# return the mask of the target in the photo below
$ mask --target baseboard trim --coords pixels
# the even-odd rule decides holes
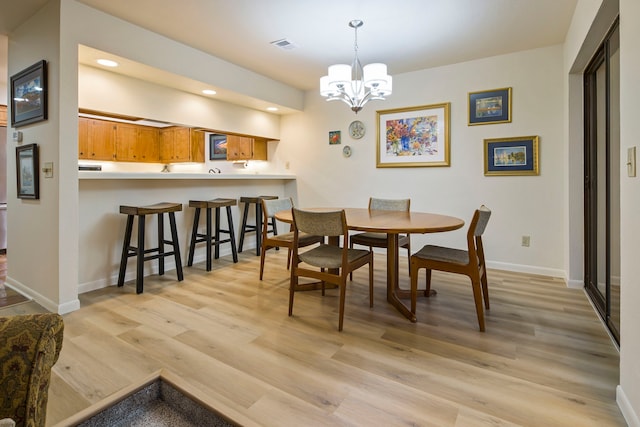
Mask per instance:
[[[616,402],[622,413],[629,427],[640,427],[640,420],[639,416],[635,412],[632,406],[627,398],[620,384],[616,388]]]
[[[61,304],[57,303],[19,282],[7,276],[7,284],[16,290],[37,303],[49,311],[58,314],[65,314],[80,309],[80,302],[78,298]]]
[[[556,269],[541,267],[526,265],[508,263],[487,261],[486,263],[488,268],[506,271],[525,273],[546,276],[552,277],[561,278],[567,281],[565,271],[560,269]]]
[[[108,287],[117,285],[118,275],[117,270],[111,277],[94,281],[82,283],[78,285],[78,294],[81,294]],[[129,264],[125,276],[125,282],[134,280],[136,276],[135,261],[133,257],[129,260]],[[157,275],[159,271],[157,262],[148,262],[146,266],[144,276]],[[174,258],[170,257],[165,260],[165,274],[170,274],[174,271],[176,267]],[[204,250],[201,254],[194,253],[193,265],[206,262],[206,254]],[[230,248],[226,248],[227,250],[220,248],[220,257],[228,256],[232,254]],[[246,251],[252,250],[255,251],[255,245],[252,247],[246,245],[242,248]],[[183,262],[187,261],[185,256]]]

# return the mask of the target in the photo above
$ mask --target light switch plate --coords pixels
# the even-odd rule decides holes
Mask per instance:
[[[45,179],[46,178],[53,178],[53,162],[45,162],[44,165],[43,170]]]
[[[627,149],[627,169],[628,177],[635,177],[636,175],[636,147],[634,146]]]

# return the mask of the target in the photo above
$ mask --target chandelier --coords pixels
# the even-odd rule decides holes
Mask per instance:
[[[328,75],[320,78],[320,94],[328,99],[327,101],[339,100],[345,102],[357,114],[369,100],[383,100],[392,93],[392,77],[387,74],[387,66],[382,63],[372,63],[363,67],[358,57],[357,31],[363,24],[362,20],[351,20],[348,25],[355,30],[355,36],[354,47],[355,55],[352,65],[340,64],[328,66]]]

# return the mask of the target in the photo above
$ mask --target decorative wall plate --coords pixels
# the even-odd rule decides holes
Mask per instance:
[[[352,150],[350,146],[347,145],[343,147],[343,155],[346,157],[350,157],[352,153]]]
[[[365,134],[365,128],[364,124],[360,121],[358,120],[354,120],[349,126],[349,133],[351,137],[355,139],[359,139],[363,137]]]

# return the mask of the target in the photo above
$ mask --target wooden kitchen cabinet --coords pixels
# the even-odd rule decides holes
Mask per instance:
[[[159,130],[153,127],[121,123],[116,124],[116,161],[149,162],[157,163],[159,160]]]
[[[99,160],[115,161],[116,157],[116,127],[115,123],[101,120],[79,117],[79,139],[78,143],[80,159]]]
[[[160,139],[159,158],[161,162],[169,163],[180,162],[204,162],[204,132],[184,127],[169,127],[160,130]]]
[[[0,126],[7,126],[7,106],[5,105],[0,105]]]
[[[267,160],[267,145],[266,140],[250,137],[234,135],[227,135],[227,160]]]

